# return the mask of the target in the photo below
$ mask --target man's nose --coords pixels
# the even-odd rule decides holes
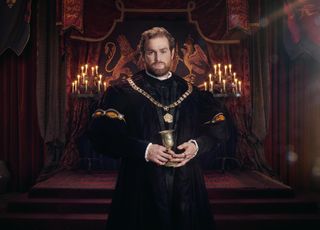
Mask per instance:
[[[159,59],[160,56],[158,52],[156,52],[155,55],[155,60],[156,62],[160,60]]]

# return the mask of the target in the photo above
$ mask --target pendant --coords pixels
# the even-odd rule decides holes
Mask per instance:
[[[173,121],[173,117],[170,113],[166,113],[163,117],[165,122],[168,123],[172,123]]]

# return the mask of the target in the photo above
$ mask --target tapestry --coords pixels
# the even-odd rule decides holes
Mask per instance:
[[[68,34],[69,44],[73,47],[70,51],[73,55],[84,47],[88,50],[79,55],[85,56],[71,62],[73,64],[78,61],[79,66],[71,68],[68,83],[78,79],[75,77],[79,74],[78,83],[82,74],[81,66],[87,65],[85,71],[87,67],[93,78],[87,79],[89,85],[100,80],[107,86],[118,80],[129,77],[144,67],[137,46],[142,32],[156,26],[165,27],[176,39],[175,55],[172,70],[179,75],[197,86],[205,88],[204,83],[208,78],[209,74],[214,72],[214,64],[221,63],[221,72],[226,65],[231,65],[230,49],[239,50],[240,39],[231,39],[231,37],[240,33],[244,35],[249,32],[248,13],[248,2],[236,0],[223,0],[216,2],[198,1],[174,2],[158,2],[154,4],[148,4],[144,1],[137,1],[133,4],[129,1],[122,0],[108,1],[94,0],[93,2],[64,0],[64,6],[62,24],[62,28],[67,29],[73,27]],[[230,66],[227,71],[232,73],[237,71],[232,71]],[[95,69],[92,73],[91,68]],[[100,79],[97,77],[101,74]]]
[[[305,54],[310,55],[318,61],[320,62],[320,2],[312,0],[301,0],[295,1],[291,0],[287,0],[284,4],[283,9],[285,14],[284,21],[284,45],[290,57],[293,59]]]
[[[0,55],[6,51],[7,49],[11,49],[13,51],[18,55],[22,53],[29,39],[30,35],[30,29],[31,7],[31,0],[22,0],[20,1],[0,1],[0,26],[1,30],[0,43]]]
[[[103,52],[100,53],[99,62],[98,66],[103,76],[106,76],[106,80],[108,85],[118,80],[132,76],[136,72],[144,68],[138,45],[141,33],[147,29],[157,26],[164,27],[170,32],[176,40],[175,54],[173,64],[171,70],[191,82],[198,86],[203,83],[209,72],[212,71],[212,63],[208,60],[207,48],[203,39],[196,33],[195,29],[191,27],[184,21],[171,22],[161,21],[154,22],[146,21],[129,21],[121,23],[103,44]]]

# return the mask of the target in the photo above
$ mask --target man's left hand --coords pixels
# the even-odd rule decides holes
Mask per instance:
[[[178,164],[174,167],[179,167],[183,166],[193,158],[195,157],[197,150],[196,145],[190,142],[184,142],[184,143],[178,146],[177,148],[180,150],[184,150],[183,152],[179,154],[175,154],[173,155],[173,159],[170,160],[170,162],[174,162]]]

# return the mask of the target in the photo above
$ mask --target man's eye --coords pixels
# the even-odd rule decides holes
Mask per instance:
[[[161,50],[161,53],[164,54],[168,52],[167,48],[166,50]]]
[[[150,56],[151,54],[152,56],[154,52],[152,51],[146,51],[146,54]]]

